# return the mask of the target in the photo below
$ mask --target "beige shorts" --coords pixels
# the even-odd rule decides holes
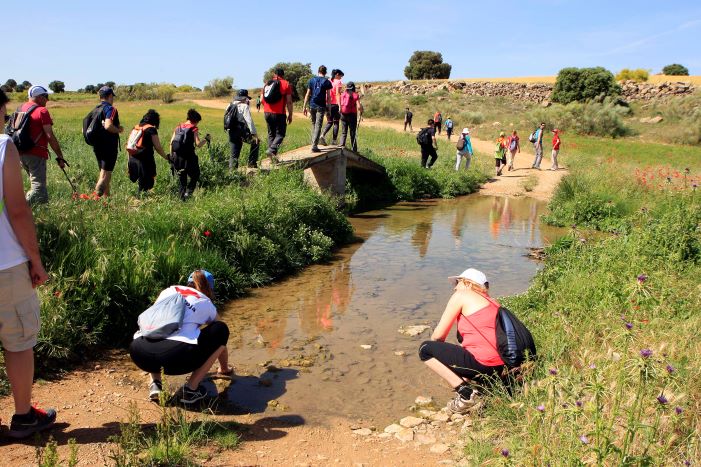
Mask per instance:
[[[0,270],[0,343],[6,351],[19,352],[33,348],[36,344],[40,325],[40,303],[36,292],[32,286],[27,262],[8,269]]]

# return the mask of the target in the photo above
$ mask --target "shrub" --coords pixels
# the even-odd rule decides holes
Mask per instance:
[[[282,68],[285,73],[284,79],[289,82],[293,90],[293,101],[301,100],[306,92],[307,84],[309,79],[314,76],[311,69],[311,63],[304,64],[299,62],[281,62],[276,64],[266,71],[263,76],[263,82],[266,82],[271,79],[276,68]]]
[[[458,121],[463,122],[467,124],[476,125],[483,123],[485,120],[485,116],[480,112],[461,112],[458,116]]]
[[[409,97],[408,101],[410,105],[417,106],[423,105],[427,103],[428,103],[428,97],[424,95],[415,95],[417,96],[413,96]]]
[[[671,64],[666,66],[662,70],[663,75],[679,76],[688,76],[689,72],[687,68],[680,64]]]
[[[174,85],[170,84],[163,84],[156,87],[156,92],[159,99],[160,99],[165,103],[172,103],[174,100],[174,96],[177,89]]]
[[[606,96],[614,96],[620,94],[620,88],[617,84],[612,73],[603,67],[585,68],[576,68],[572,67],[562,69],[558,74],[552,94],[552,100],[559,103],[566,104],[577,101],[582,102],[599,98]]]
[[[50,82],[48,86],[50,90],[51,90],[55,93],[61,93],[65,92],[65,86],[64,82],[56,80],[51,82]]]
[[[526,116],[530,126],[534,128],[542,121],[550,122],[550,126],[584,135],[619,137],[629,135],[632,131],[624,124],[623,117],[630,113],[630,109],[616,105],[611,99],[601,103],[594,102],[582,103],[575,102],[567,105],[554,105],[548,108],[536,108]]]
[[[452,66],[443,62],[442,54],[438,52],[428,51],[415,51],[409,59],[409,63],[404,70],[404,74],[409,80],[424,79],[449,79]]]
[[[233,89],[233,84],[234,80],[231,76],[223,78],[217,78],[210,80],[208,84],[204,87],[204,91],[207,96],[217,98],[215,97],[220,97],[229,96]]]
[[[4,85],[4,89],[2,90],[8,90],[5,92],[12,92],[14,91],[17,84],[16,80],[12,79],[8,79],[5,83]]]
[[[96,93],[99,88],[98,88],[94,85],[90,84],[85,86],[84,91],[86,93]],[[120,97],[121,99],[121,96]]]
[[[631,69],[623,68],[616,76],[616,80],[620,81],[631,80],[638,82],[643,82],[648,81],[649,77],[649,71],[644,69]]]

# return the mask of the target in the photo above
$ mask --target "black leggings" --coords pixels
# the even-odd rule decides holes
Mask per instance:
[[[166,375],[181,375],[190,373],[199,368],[208,360],[217,349],[227,344],[229,336],[229,330],[227,325],[220,321],[215,321],[201,330],[197,345],[167,339],[159,340],[150,340],[144,337],[136,338],[130,346],[130,354],[133,361],[140,369],[150,373],[159,373],[163,370]]]
[[[477,380],[486,375],[491,376],[500,373],[504,365],[494,366],[486,366],[477,361],[471,353],[462,347],[458,345],[437,341],[424,341],[419,348],[419,356],[422,361],[426,361],[432,358],[435,358],[448,367],[457,375],[472,380]]]

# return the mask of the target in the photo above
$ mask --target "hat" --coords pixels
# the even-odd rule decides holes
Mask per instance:
[[[29,88],[28,93],[28,97],[30,98],[34,98],[39,96],[44,95],[48,96],[48,90],[42,86],[36,85],[34,85]]]
[[[468,134],[469,136],[469,130],[468,128],[464,128],[462,131],[462,134]]]
[[[559,133],[559,129],[556,128],[551,131],[554,133]]]
[[[102,86],[98,91],[99,96],[100,98],[104,98],[110,96],[110,95],[115,96],[114,91],[111,87],[107,86]]]
[[[214,290],[214,287],[215,283],[213,275],[211,273],[204,269],[200,269],[200,270],[205,276],[208,282],[211,289]],[[197,272],[193,271],[188,278],[187,283],[193,282],[193,280],[194,272]]]
[[[246,98],[250,99],[250,97],[247,89],[239,89],[237,93],[237,98]]]
[[[470,268],[464,271],[458,276],[450,276],[448,279],[452,281],[453,286],[457,285],[458,279],[466,279],[479,285],[485,287],[488,282],[486,275],[480,271]]]
[[[353,81],[349,81],[346,86],[346,89],[351,90],[355,90],[355,83]]]
[[[499,136],[505,136],[505,132],[503,131],[501,131]]]

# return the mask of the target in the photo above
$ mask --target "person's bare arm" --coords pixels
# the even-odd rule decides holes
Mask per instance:
[[[124,129],[123,128],[122,126],[115,126],[112,119],[106,119],[104,122],[104,126],[105,130],[111,133],[116,134],[122,133]]]
[[[307,107],[310,95],[311,90],[309,89],[307,89],[303,102],[303,113],[306,117],[307,113]]]
[[[62,151],[60,145],[53,132],[51,123],[47,125],[43,125],[43,129],[48,139],[48,143],[56,155],[57,161],[60,167],[62,168],[65,166],[65,162]]]
[[[362,116],[364,109],[360,100],[359,98],[356,102],[356,105],[359,118],[360,117]],[[340,99],[339,102],[340,104]]]
[[[440,341],[445,341],[456,319],[462,308],[462,294],[458,293],[454,293],[447,304],[438,324],[432,333],[431,340]]]
[[[287,102],[287,113],[288,111],[287,122],[289,124],[291,124],[292,120],[293,112],[293,105],[292,96],[293,95],[289,94],[286,96]]]
[[[43,284],[48,280],[48,276],[41,261],[33,217],[31,210],[25,199],[20,166],[19,154],[14,144],[8,141],[6,149],[5,161],[2,174],[3,180],[4,204],[7,209],[8,219],[17,239],[24,251],[29,261],[30,275],[33,287]]]
[[[153,134],[152,137],[152,141],[154,149],[158,154],[166,160],[169,160],[165,152],[162,147],[160,140],[157,134]]]

